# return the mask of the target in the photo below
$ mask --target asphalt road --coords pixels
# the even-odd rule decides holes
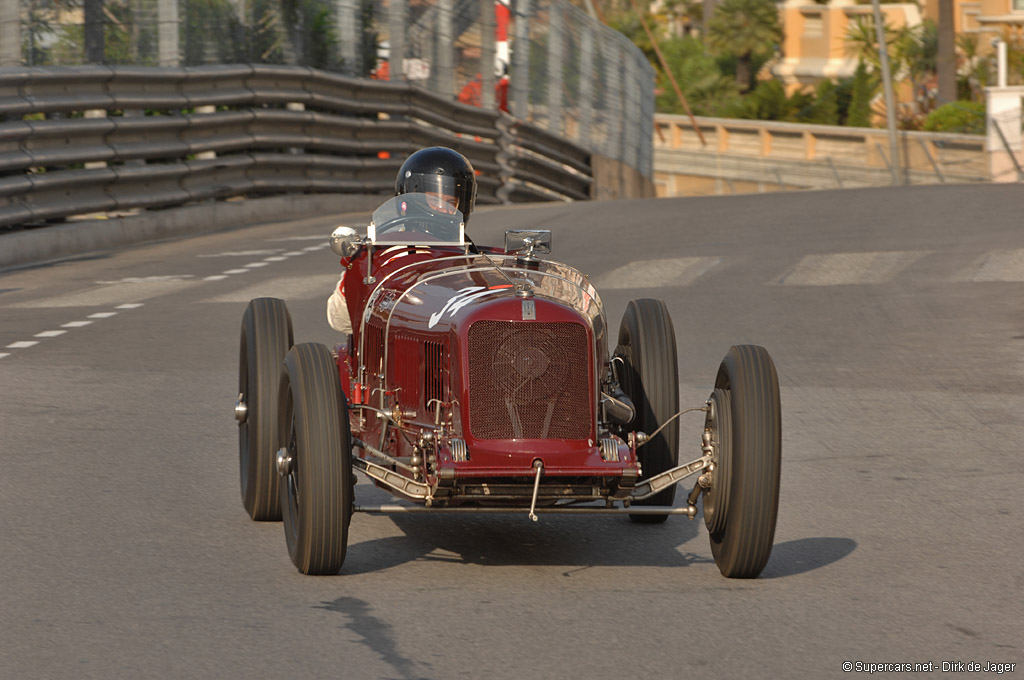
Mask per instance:
[[[773,554],[760,580],[729,581],[713,565],[704,524],[677,517],[660,526],[641,526],[620,517],[432,516],[355,516],[347,562],[338,577],[302,577],[289,562],[280,523],[251,523],[239,500],[235,420],[239,323],[248,298],[268,294],[287,299],[299,341],[333,341],[323,310],[338,267],[324,240],[336,221],[316,220],[257,226],[0,274],[0,677],[7,678],[675,678],[820,678],[844,676],[842,663],[934,663],[939,676],[943,662],[1016,663],[1012,675],[1024,673],[1024,446],[1024,190],[1014,185],[933,187],[534,206],[480,211],[470,228],[478,242],[500,242],[504,227],[543,226],[554,230],[554,255],[593,276],[615,329],[629,298],[662,297],[671,309],[679,342],[683,403],[701,404],[731,343],[764,344],[776,360],[782,386],[783,463],[780,511]],[[698,453],[701,420],[683,421],[684,451]],[[360,502],[386,502],[390,497],[363,481],[356,489]]]

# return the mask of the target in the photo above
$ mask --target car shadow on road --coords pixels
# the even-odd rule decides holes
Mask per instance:
[[[857,542],[849,538],[827,537],[817,537],[800,539],[777,544],[773,546],[770,558],[760,578],[771,579],[799,575],[839,561],[854,551],[857,546]]]
[[[680,517],[671,517],[663,524],[637,524],[622,516],[590,516],[574,517],[542,515],[537,523],[528,520],[525,509],[521,514],[508,515],[436,514],[396,514],[389,518],[404,535],[351,543],[342,572],[352,574],[373,572],[419,560],[494,566],[677,566],[711,562],[710,558],[689,552],[680,548],[700,534],[703,524]]]

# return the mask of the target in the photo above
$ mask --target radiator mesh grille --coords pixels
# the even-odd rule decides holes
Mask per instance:
[[[591,434],[590,363],[586,328],[581,324],[569,322],[512,322],[483,320],[472,324],[468,333],[470,412],[470,429],[474,437],[481,439],[505,439],[518,438],[587,439]]]

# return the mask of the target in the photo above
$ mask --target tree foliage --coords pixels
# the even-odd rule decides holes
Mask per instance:
[[[846,125],[856,127],[871,127],[871,104],[877,84],[868,72],[864,62],[860,62],[853,78],[851,100],[847,117]]]
[[[774,51],[782,38],[782,29],[776,4],[770,0],[726,0],[716,8],[710,22],[706,42],[714,54],[736,56],[736,79],[740,90],[748,90],[753,74],[751,67],[755,54]]]
[[[957,101],[940,106],[929,114],[924,125],[924,130],[940,132],[951,132],[975,134],[985,134],[986,128],[986,105],[981,102],[973,102]]]

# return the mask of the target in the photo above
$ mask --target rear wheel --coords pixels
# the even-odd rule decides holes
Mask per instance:
[[[239,421],[239,457],[241,494],[244,507],[253,519],[259,521],[275,521],[281,519],[279,495],[279,478],[273,465],[278,439],[278,389],[285,356],[293,341],[291,320],[284,301],[274,298],[258,298],[250,301],[242,318],[239,379],[239,402],[236,408],[236,417]]]
[[[321,344],[305,343],[294,346],[285,359],[285,370],[280,387],[280,430],[284,436],[279,469],[283,476],[282,509],[286,539],[290,558],[300,572],[307,574],[328,575],[337,573],[343,564],[347,548],[347,535],[353,508],[353,476],[347,403],[341,388],[337,367],[328,349]]]
[[[630,428],[650,434],[679,411],[678,370],[674,328],[666,306],[661,300],[640,299],[629,302],[622,321],[615,355],[622,359],[619,374],[622,389],[633,402],[637,413]],[[675,467],[678,463],[679,439],[679,425],[677,419],[638,449],[637,454],[642,467],[642,480]],[[675,498],[675,485],[637,504],[646,505],[672,506]],[[668,515],[629,515],[633,521],[644,523],[664,522]]]
[[[720,462],[712,477],[712,488],[705,496],[705,522],[709,529],[712,553],[722,575],[732,578],[756,578],[768,561],[772,547],[778,508],[781,462],[781,416],[778,379],[774,364],[764,347],[740,344],[731,348],[722,362],[717,376],[709,422],[721,432],[711,434],[718,447],[716,454]]]

